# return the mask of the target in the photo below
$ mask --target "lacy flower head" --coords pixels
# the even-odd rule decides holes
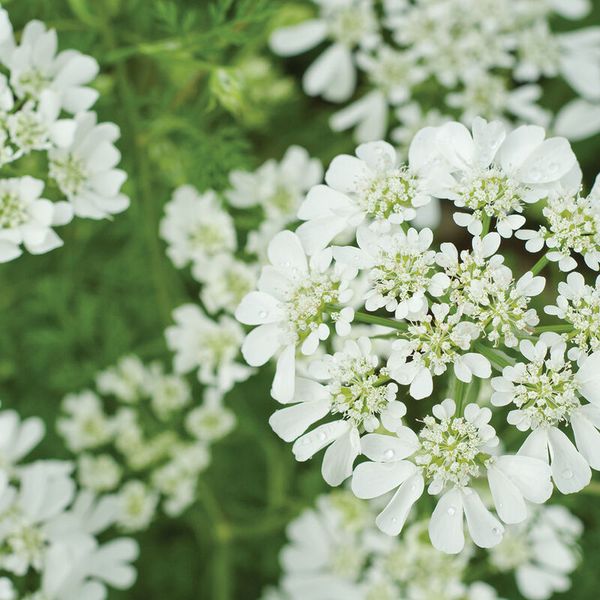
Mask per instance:
[[[117,365],[98,374],[96,382],[97,392],[89,390],[67,396],[63,401],[63,413],[57,421],[57,428],[70,451],[78,454],[77,478],[81,486],[95,493],[113,492],[118,502],[117,523],[125,531],[138,531],[147,528],[154,518],[160,501],[165,514],[178,517],[196,499],[197,478],[210,464],[210,446],[230,432],[235,425],[235,417],[224,405],[221,392],[214,388],[206,388],[202,404],[194,404],[190,385],[179,376],[165,373],[159,363],[144,364],[135,355],[122,358]]]
[[[0,181],[0,261],[5,262],[21,256],[23,249],[33,254],[45,253],[63,244],[53,227],[67,224],[75,216],[99,220],[124,211],[129,205],[129,199],[119,191],[127,175],[117,167],[121,155],[114,145],[119,136],[119,129],[114,123],[98,123],[96,114],[89,110],[98,98],[98,92],[89,86],[100,70],[96,60],[75,50],[57,51],[57,33],[39,21],[31,21],[24,27],[17,44],[8,15],[4,9],[0,9],[1,28],[0,51],[0,165],[9,176]],[[47,172],[40,166],[47,165]]]
[[[78,490],[71,474],[73,468],[71,463],[54,460],[40,460],[28,463],[21,462],[44,436],[43,424],[36,418],[22,420],[14,411],[2,411],[0,415],[0,425],[4,433],[0,454],[2,458],[0,476],[0,589],[5,599],[79,600],[84,597],[106,597],[108,587],[125,590],[132,586],[136,578],[136,570],[130,563],[136,559],[139,552],[137,543],[129,538],[106,539],[116,522],[119,510],[117,498],[113,495],[97,496],[92,492]]]
[[[270,44],[273,52],[284,57],[300,54],[327,41],[332,42],[307,69],[302,82],[304,91],[311,96],[318,95],[333,103],[350,103],[332,116],[330,124],[335,131],[353,129],[358,142],[365,142],[383,138],[392,126],[392,137],[402,140],[404,128],[418,115],[420,128],[438,119],[440,111],[469,125],[475,116],[548,126],[552,122],[557,132],[579,140],[600,131],[600,37],[596,28],[582,26],[577,22],[590,12],[591,2],[563,0],[551,2],[531,2],[527,0],[417,0],[413,2],[360,0],[314,0],[316,17],[273,31]],[[570,99],[555,115],[540,104],[545,80],[563,80],[571,89]],[[405,110],[412,105],[424,108],[419,112]],[[566,21],[566,26],[556,28],[556,20]]]
[[[360,145],[355,156],[335,157],[326,174],[326,183],[310,189],[298,213],[303,222],[295,233],[283,230],[269,244],[269,265],[263,266],[257,290],[246,295],[235,313],[239,321],[252,327],[241,346],[244,357],[255,368],[277,359],[271,395],[282,405],[269,419],[274,432],[291,445],[296,460],[305,461],[322,454],[322,478],[334,487],[350,479],[353,492],[361,499],[381,498],[376,524],[385,533],[398,536],[412,513],[425,519],[432,546],[446,553],[460,553],[471,538],[476,547],[489,548],[499,545],[508,526],[525,522],[534,506],[546,503],[555,488],[561,493],[577,493],[589,483],[592,469],[600,469],[600,374],[596,316],[596,288],[577,270],[559,284],[556,304],[544,307],[539,296],[547,289],[545,273],[562,274],[548,252],[535,264],[513,261],[511,248],[523,246],[516,233],[543,217],[572,181],[580,181],[579,165],[566,138],[547,138],[542,127],[522,126],[509,133],[503,124],[477,118],[471,131],[457,122],[418,131],[409,151],[409,166],[402,166],[391,146],[379,141]],[[444,210],[454,213],[456,243],[438,239],[431,229],[419,226],[416,208],[431,198],[439,200]],[[594,193],[587,205],[595,207]]]

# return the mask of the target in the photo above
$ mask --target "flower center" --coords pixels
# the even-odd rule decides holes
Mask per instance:
[[[461,182],[456,190],[461,198],[454,203],[459,207],[465,207],[474,211],[477,218],[481,219],[485,216],[502,219],[514,212],[521,212],[523,200],[527,188],[508,178],[499,168],[492,168],[486,171],[477,174]]]
[[[444,484],[448,482],[462,487],[467,486],[472,478],[476,478],[491,456],[482,450],[486,443],[482,439],[476,426],[462,417],[454,417],[437,421],[432,415],[424,418],[424,426],[419,435],[421,449],[416,458],[416,463],[422,466],[424,474],[428,479],[439,481]]]
[[[515,386],[513,402],[531,421],[533,429],[542,424],[556,425],[561,422],[567,420],[571,413],[581,405],[577,395],[577,390],[570,364],[565,364],[562,368],[556,369],[547,368],[544,361],[535,361],[527,364],[522,374],[513,381]]]
[[[330,373],[332,380],[327,386],[332,396],[332,414],[340,413],[357,427],[363,426],[369,431],[375,430],[379,423],[376,415],[380,414],[388,404],[390,400],[387,385],[382,385],[382,378],[375,373],[376,361],[368,357],[356,357],[346,356],[342,359],[330,362]]]
[[[389,248],[383,249],[379,254],[377,263],[370,272],[371,282],[374,290],[383,297],[386,302],[396,300],[402,302],[409,300],[416,294],[425,292],[431,282],[431,272],[435,259],[435,252],[431,251],[424,252],[413,246],[408,245],[394,237]]]
[[[13,82],[15,87],[19,92],[19,96],[28,96],[32,98],[37,99],[42,91],[47,87],[50,81],[40,70],[33,68],[18,74],[17,81]]]
[[[31,107],[26,105],[23,109],[11,115],[8,119],[7,123],[11,139],[20,150],[26,153],[36,150],[44,150],[49,147],[48,136],[48,128],[37,113]]]
[[[81,192],[87,180],[88,176],[87,171],[82,160],[71,154],[67,154],[64,158],[56,158],[50,161],[49,168],[49,176],[54,179],[63,193],[68,196],[76,196]]]
[[[401,217],[401,221],[405,219],[404,215],[408,210],[412,210],[412,201],[417,193],[416,179],[405,167],[396,169],[386,174],[369,181],[358,194],[361,207],[369,216],[375,219],[385,220],[394,215]]]
[[[549,200],[547,205],[543,210],[543,214],[548,222],[548,228],[542,227],[541,234],[546,239],[548,246],[564,254],[568,254],[571,250],[583,255],[589,252],[595,252],[599,250],[600,208],[588,198],[568,196],[559,196]]]
[[[358,45],[370,32],[376,30],[376,22],[375,17],[371,8],[367,3],[355,3],[350,6],[338,8],[334,8],[328,16],[329,28],[331,37],[336,41],[351,47]]]
[[[279,185],[273,194],[265,200],[265,210],[270,217],[279,217],[283,216],[288,217],[293,214],[294,214],[297,207],[297,196],[284,186]]]
[[[301,282],[291,290],[286,303],[287,321],[291,336],[297,343],[303,341],[323,323],[325,310],[328,304],[337,302],[339,291],[339,281],[324,273],[311,273],[309,278],[303,277]]]
[[[4,181],[0,188],[0,228],[5,229],[10,229],[18,227],[28,221],[28,214],[22,198]]]
[[[413,356],[413,360],[418,360],[436,375],[440,375],[446,371],[446,365],[454,361],[461,352],[469,349],[472,341],[477,337],[477,327],[474,323],[462,322],[454,323],[456,316],[448,321],[441,321],[432,319],[431,315],[427,315],[421,322],[409,325],[407,338],[409,351]]]

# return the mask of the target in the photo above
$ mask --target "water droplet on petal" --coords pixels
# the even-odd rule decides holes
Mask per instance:
[[[500,534],[500,530],[496,527],[495,526],[492,530],[492,531],[494,535],[498,535]]]
[[[393,523],[397,523],[398,521],[399,520],[395,517],[392,517],[391,522]]]
[[[570,469],[566,469],[562,472],[562,476],[566,479],[572,479],[573,477],[573,473]]]
[[[383,455],[384,459],[388,461],[393,459],[395,455],[395,453],[393,449],[389,449],[385,451]]]
[[[259,312],[259,317],[262,319],[266,318],[268,314],[267,311],[263,310]]]
[[[447,510],[448,515],[453,516],[456,514],[456,508],[451,506]]]
[[[326,432],[321,431],[320,433],[319,431],[318,437],[319,441],[324,442],[326,438],[327,437],[325,433]]]

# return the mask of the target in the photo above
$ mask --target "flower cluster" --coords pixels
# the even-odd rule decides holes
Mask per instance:
[[[402,539],[383,537],[371,524],[375,506],[360,503],[346,491],[336,491],[317,499],[315,507],[306,510],[289,525],[287,531],[288,540],[280,555],[283,572],[278,589],[267,589],[262,600],[287,600],[345,598],[353,600],[500,600],[495,590],[481,581],[474,581],[469,571],[514,573],[520,590],[527,600],[546,600],[555,591],[566,591],[570,584],[568,576],[578,562],[575,542],[581,532],[581,523],[564,508],[556,506],[540,509],[522,525],[511,527],[504,541],[487,555],[480,555],[470,546],[461,555],[455,556],[439,553],[426,539],[427,522],[416,520],[409,524]]]
[[[440,124],[445,118],[435,107],[442,107],[448,118],[455,117],[468,124],[477,115],[492,119],[549,125],[554,115],[538,103],[542,95],[541,80],[560,78],[572,88],[575,97],[557,114],[554,126],[559,133],[579,140],[600,131],[600,37],[596,28],[581,28],[563,32],[555,31],[554,20],[557,16],[575,22],[589,14],[591,2],[523,0],[417,0],[413,2],[402,0],[314,0],[318,10],[315,17],[274,31],[270,41],[271,49],[280,56],[291,56],[303,53],[326,42],[330,44],[304,73],[303,86],[305,93],[337,103],[354,102],[333,115],[329,124],[336,131],[354,128],[356,139],[362,142],[384,138],[392,120],[399,123],[390,135],[403,146],[421,126]],[[356,89],[366,90],[355,100]]]
[[[125,590],[133,586],[137,571],[129,564],[138,557],[138,545],[131,538],[119,538],[100,543],[98,537],[114,525],[118,514],[118,502],[115,496],[97,496],[89,490],[79,491],[71,475],[73,468],[71,463],[52,460],[41,460],[23,464],[23,460],[44,436],[44,426],[38,418],[30,418],[22,421],[14,411],[2,411],[0,415],[0,427],[3,433],[0,446],[0,597],[6,600],[79,600],[83,598],[105,598],[109,587]]]
[[[57,420],[57,427],[69,450],[77,454],[77,479],[82,487],[96,493],[114,492],[118,501],[117,523],[126,532],[146,529],[154,518],[160,501],[164,511],[168,516],[177,516],[195,501],[198,476],[210,465],[210,446],[229,433],[235,425],[235,416],[223,404],[221,392],[216,388],[206,388],[202,404],[193,403],[191,386],[180,376],[165,373],[159,363],[144,364],[135,356],[126,356],[117,365],[99,374],[96,381],[97,392],[89,390],[66,396],[63,402],[63,415]]]
[[[121,155],[114,145],[120,134],[114,123],[98,123],[96,114],[89,110],[98,98],[98,92],[89,86],[99,71],[97,60],[73,50],[57,51],[57,33],[36,19],[26,25],[17,44],[7,12],[0,8],[0,164],[6,176],[0,180],[0,262],[12,261],[23,253],[22,247],[32,254],[44,253],[62,245],[62,241],[52,227],[67,224],[74,216],[101,219],[126,210],[130,200],[119,191],[127,175],[117,167]],[[57,190],[54,199],[46,198],[45,184]],[[40,169],[31,170],[38,163],[47,165],[47,175]],[[44,155],[43,160],[35,162],[40,154]]]
[[[535,213],[529,206],[542,206],[545,232],[554,226],[548,211],[560,212],[555,200],[581,178],[578,164],[566,138],[546,138],[543,128],[525,125],[507,133],[502,123],[475,119],[472,132],[457,121],[419,131],[409,147],[409,165],[401,165],[392,146],[382,141],[359,145],[354,156],[336,156],[325,175],[326,184],[311,188],[297,214],[303,222],[295,233],[284,230],[271,240],[256,290],[247,294],[236,311],[237,320],[252,327],[241,348],[247,363],[257,367],[276,357],[276,369],[271,395],[284,406],[273,414],[269,424],[282,439],[292,443],[296,460],[306,461],[325,448],[321,472],[328,483],[337,486],[352,476],[352,490],[361,499],[385,497],[384,508],[375,520],[380,530],[398,536],[416,504],[422,510],[424,491],[437,498],[427,526],[433,547],[450,554],[460,553],[465,546],[464,520],[474,544],[485,549],[499,545],[508,527],[526,521],[533,505],[546,503],[555,487],[562,493],[578,492],[590,482],[591,470],[600,468],[600,360],[595,289],[576,271],[560,284],[557,302],[543,311],[562,320],[542,324],[537,298],[547,283],[540,272],[551,265],[557,245],[548,242],[548,252],[532,267],[515,274],[500,250],[507,239],[526,238],[524,226]],[[471,236],[470,246],[461,250],[448,241],[435,245],[433,231],[415,228],[419,208],[427,207],[433,197],[454,210],[454,222]],[[490,419],[505,406],[508,425],[528,434],[519,447],[507,451]],[[588,257],[600,250],[596,237],[579,228],[586,241],[586,265],[597,269],[599,264]],[[571,210],[587,216],[597,208],[594,193]],[[562,251],[572,261],[582,246],[571,244]]]

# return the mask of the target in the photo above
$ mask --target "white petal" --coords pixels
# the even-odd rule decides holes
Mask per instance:
[[[552,459],[551,464],[553,478],[558,489],[564,494],[573,493],[579,491],[589,484],[591,477],[591,470],[587,462],[564,433],[555,427],[548,428],[548,437]]]
[[[352,468],[355,460],[360,452],[360,437],[356,427],[352,427],[349,431],[333,442],[326,451],[324,457],[322,465],[322,475],[325,481],[331,486],[335,486],[339,485],[352,474]]]
[[[413,505],[422,495],[424,488],[424,482],[421,474],[417,472],[404,482],[400,487],[386,507],[376,518],[376,525],[380,530],[388,535],[393,536],[398,535],[402,529]]]
[[[339,420],[331,423],[327,423],[320,426],[296,440],[292,448],[294,455],[299,462],[303,462],[311,458],[317,452],[328,445],[348,431],[350,427],[348,421]]]
[[[459,489],[453,488],[444,494],[439,500],[432,514],[429,526],[429,532],[431,541],[434,547],[443,552],[450,554],[458,554],[464,547],[463,518],[463,504],[462,495]]]
[[[327,25],[325,21],[315,19],[305,21],[297,25],[292,26],[279,29],[273,32],[270,38],[269,43],[270,47],[275,54],[282,56],[293,56],[304,52],[312,48],[322,42],[325,38],[327,34]]]
[[[272,414],[269,420],[269,424],[277,435],[287,442],[291,442],[304,433],[308,427],[316,422],[328,414],[331,405],[329,401],[325,399],[302,403],[281,409]]]
[[[385,463],[378,463],[368,461],[360,464],[355,468],[352,481],[352,491],[358,498],[367,499],[378,497],[398,487],[415,473],[415,465],[407,461],[400,461]]]

